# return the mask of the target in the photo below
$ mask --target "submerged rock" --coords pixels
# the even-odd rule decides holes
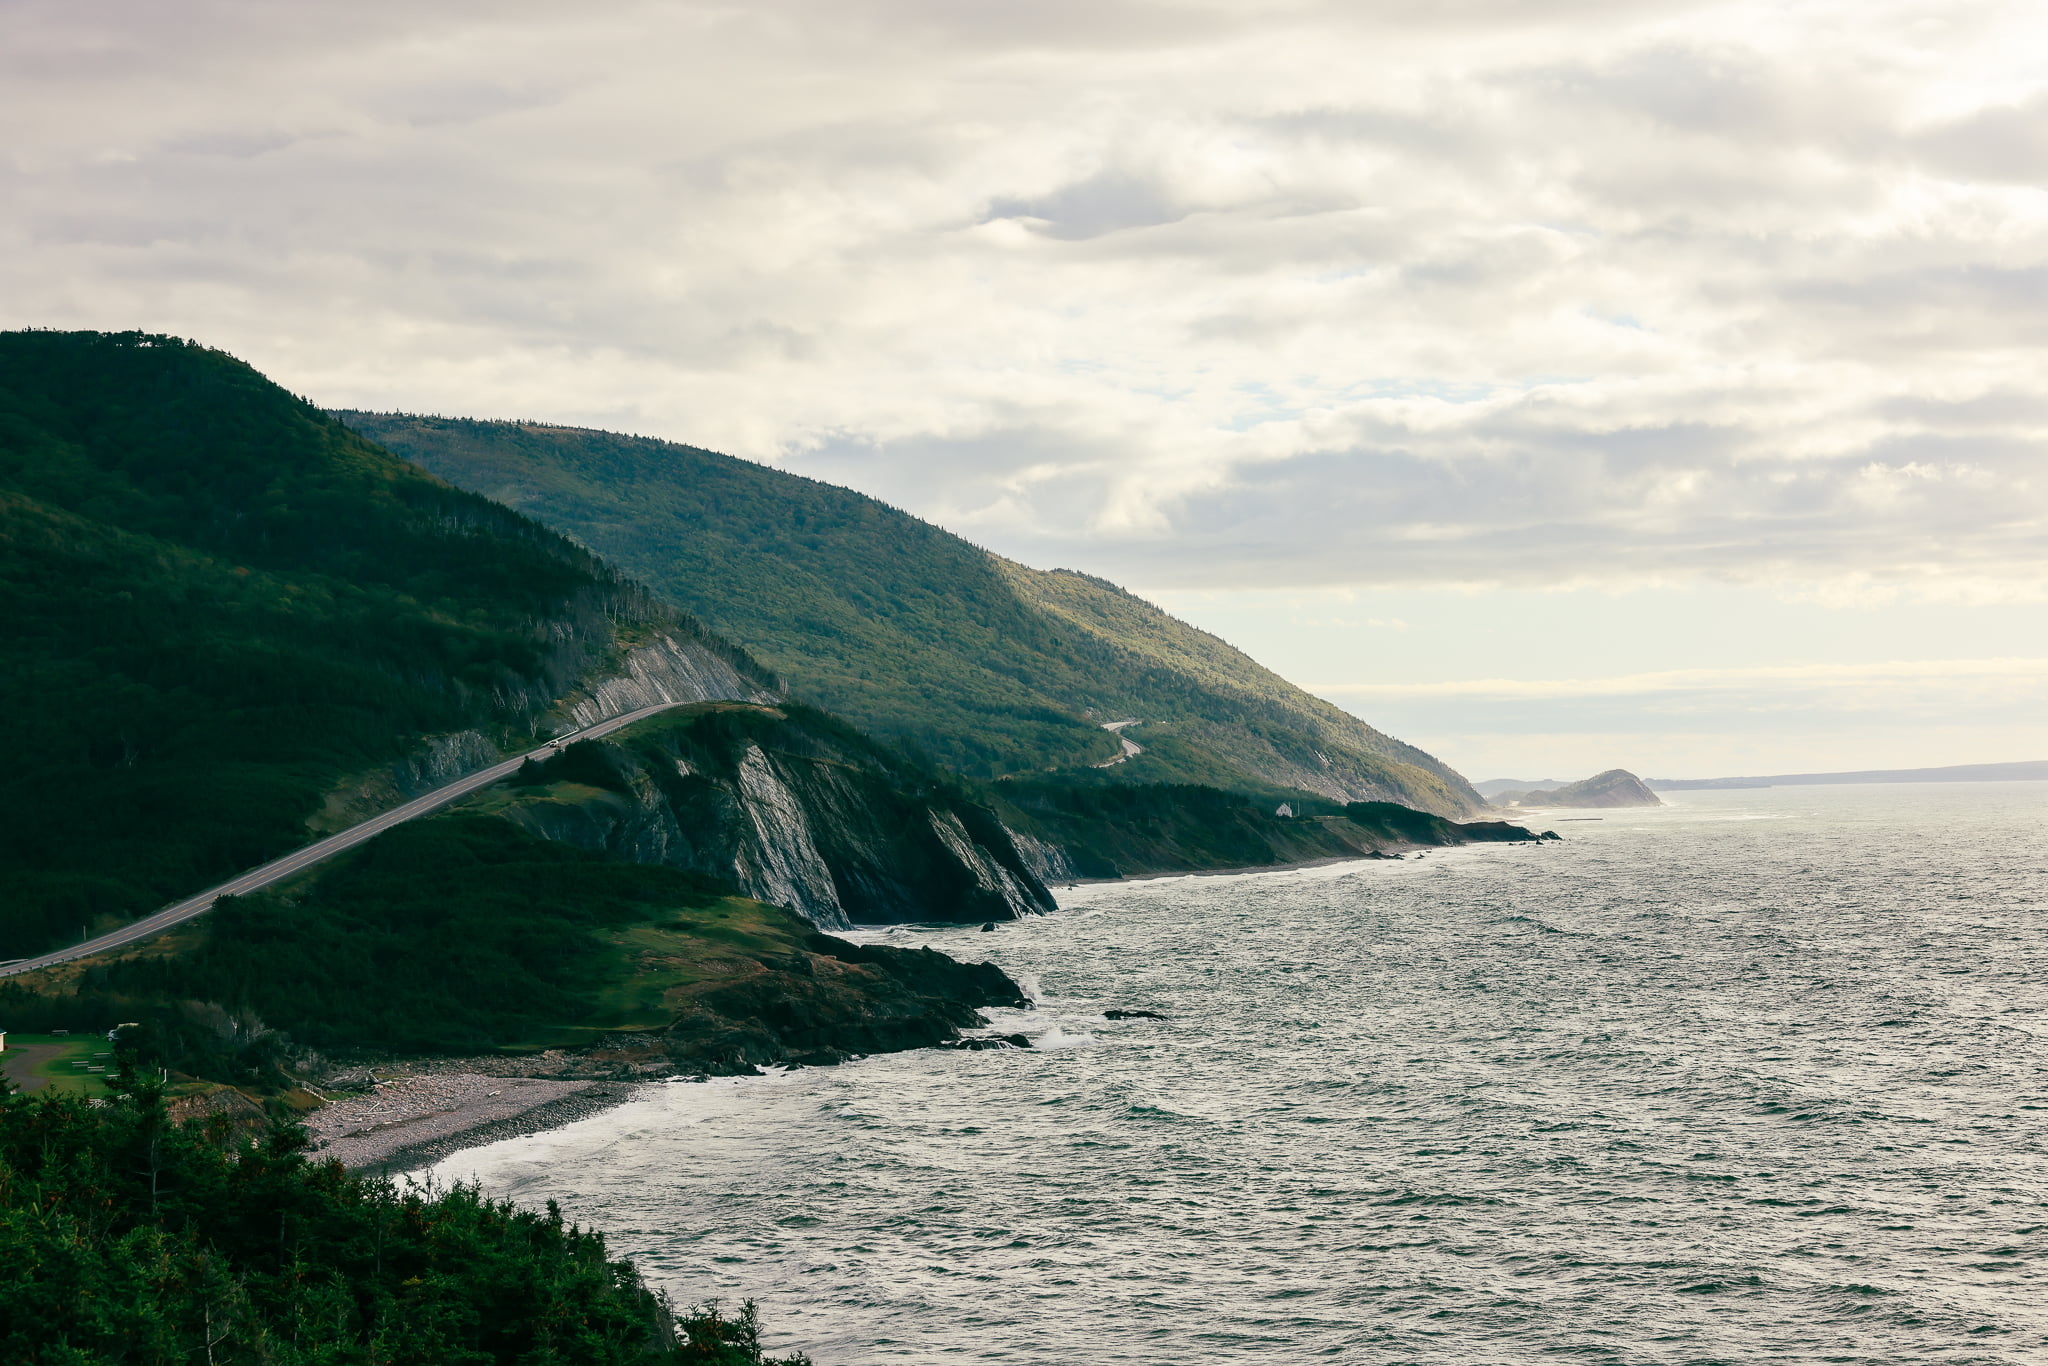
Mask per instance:
[[[950,1046],[963,1051],[981,1051],[999,1049],[1028,1049],[1032,1046],[1029,1037],[1021,1034],[1009,1034],[964,1038],[953,1042]]]

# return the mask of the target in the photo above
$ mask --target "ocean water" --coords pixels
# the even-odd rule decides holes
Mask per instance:
[[[805,1349],[823,1366],[877,1363],[1456,1363],[2048,1363],[2048,783],[1811,788],[1673,794],[1662,811],[1554,814],[1563,846],[1478,848],[1286,873],[1167,880],[1064,891],[1061,913],[987,934],[953,929],[879,936],[994,960],[1037,988],[1039,1007],[995,1022],[1038,1038],[1033,1051],[918,1052],[760,1079],[684,1084],[567,1129],[459,1154],[437,1170],[598,1225],[680,1301],[757,1299],[777,1349]],[[1109,1007],[1160,1010],[1167,1021],[1106,1021]]]

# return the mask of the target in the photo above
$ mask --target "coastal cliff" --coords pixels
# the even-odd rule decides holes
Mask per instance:
[[[1058,782],[1007,781],[982,788],[1030,866],[1045,880],[1106,879],[1196,871],[1248,869],[1389,854],[1410,847],[1556,839],[1500,820],[1461,822],[1391,802],[1319,803],[1305,793],[1279,805],[1220,788],[1173,784],[1076,786]]]
[[[575,743],[512,785],[476,799],[470,809],[496,814],[546,838],[715,877],[759,900],[788,907],[822,928],[911,921],[974,922],[1012,919],[1053,909],[1052,899],[995,815],[967,794],[831,718],[802,706],[713,703],[652,718],[599,741]]]

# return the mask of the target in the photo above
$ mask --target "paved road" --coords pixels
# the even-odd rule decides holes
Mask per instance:
[[[645,707],[595,724],[467,776],[320,841],[251,870],[227,882],[114,931],[61,950],[0,965],[0,978],[84,957],[133,943],[204,913],[223,895],[240,895],[266,887],[371,838],[396,825],[429,812],[512,774],[528,758],[543,759],[568,741],[594,738],[666,710],[695,703],[671,702]]]
[[[1122,733],[1126,727],[1142,724],[1141,720],[1125,720],[1101,724],[1102,728],[1109,731],[1117,737],[1121,746],[1121,752],[1115,757],[1105,762],[1092,766],[1100,769],[1114,766],[1144,752],[1143,747],[1130,740]]]

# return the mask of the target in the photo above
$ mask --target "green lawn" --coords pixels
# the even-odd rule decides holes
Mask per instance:
[[[102,1073],[90,1072],[90,1066],[112,1067],[112,1044],[100,1033],[90,1032],[65,1036],[9,1032],[5,1040],[5,1052],[0,1054],[0,1069],[23,1090],[44,1090],[94,1097],[110,1094]]]

